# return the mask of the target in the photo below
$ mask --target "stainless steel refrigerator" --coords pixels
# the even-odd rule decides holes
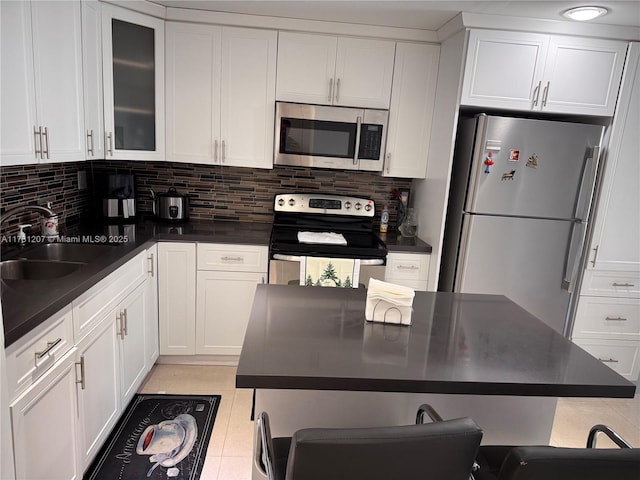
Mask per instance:
[[[570,327],[572,296],[581,266],[587,229],[604,127],[599,125],[495,116],[481,114],[461,121],[458,132],[446,224],[439,290],[472,293],[503,294],[561,333],[567,335]]]

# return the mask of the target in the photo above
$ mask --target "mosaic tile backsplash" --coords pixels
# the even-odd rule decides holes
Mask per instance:
[[[393,189],[410,189],[411,179],[386,178],[376,173],[315,169],[300,167],[277,166],[272,170],[265,170],[168,162],[154,162],[98,160],[86,162],[0,167],[0,207],[2,211],[24,203],[42,205],[50,201],[54,209],[60,216],[60,226],[72,225],[83,219],[100,219],[102,191],[108,173],[134,174],[136,185],[137,210],[140,215],[150,215],[152,211],[150,189],[162,194],[174,186],[179,193],[190,195],[190,219],[271,222],[273,197],[277,193],[289,191],[335,193],[372,197],[376,203],[376,219],[378,223],[382,208],[387,202],[390,212],[390,225],[395,226],[396,204],[390,197]],[[5,230],[14,229],[18,223],[37,223],[37,214],[8,220]],[[86,172],[88,189],[78,190],[78,170]]]

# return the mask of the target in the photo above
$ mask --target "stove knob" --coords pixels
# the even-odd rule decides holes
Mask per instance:
[[[281,198],[277,200],[279,201],[277,202],[280,207],[284,206],[285,202],[284,199]]]
[[[367,212],[371,211],[372,207],[371,204],[367,204],[366,206],[365,204],[365,209]]]
[[[295,204],[295,200],[292,198],[290,198],[288,202],[291,207],[293,207]]]
[[[351,202],[347,201],[344,204],[345,209],[350,209],[352,205]]]
[[[357,202],[355,205],[355,209],[357,210],[361,210],[362,206],[361,203]]]

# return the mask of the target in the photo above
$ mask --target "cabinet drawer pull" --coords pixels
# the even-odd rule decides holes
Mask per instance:
[[[43,357],[51,352],[52,349],[59,344],[62,340],[62,338],[59,338],[52,342],[47,342],[47,345],[46,349],[41,352],[35,352],[35,358],[36,362]]]
[[[221,145],[221,157],[222,163],[225,163],[226,161],[226,144],[225,140],[222,140]]]
[[[126,307],[123,311],[123,329],[124,333],[123,337],[128,335],[128,316]]]
[[[594,266],[595,268],[597,256],[598,254],[598,250],[599,246],[597,246],[593,248],[594,251],[593,260],[591,260],[592,266]]]
[[[217,138],[214,142],[214,163],[217,164],[218,162],[218,142]]]
[[[539,82],[535,89],[534,88],[533,99],[533,107],[537,106],[540,92],[541,85],[541,81],[539,81]]]
[[[606,319],[604,320],[609,321],[626,321],[629,319],[622,317],[610,317],[608,316],[604,318]]]
[[[113,156],[113,143],[112,132],[107,132],[106,137],[107,154],[111,156]]]
[[[35,154],[35,158],[39,160],[42,156],[42,136],[41,127],[39,130],[35,125],[34,128],[34,138]]]
[[[75,384],[79,384],[81,385],[81,389],[84,390],[85,388],[85,367],[84,356],[80,356],[80,362],[75,364],[80,366],[80,380],[76,380]]]
[[[329,86],[328,101],[330,102],[332,101],[333,91],[333,78],[330,78],[329,81]]]
[[[48,127],[44,127],[44,131],[42,135],[44,139],[44,143],[45,147],[43,147],[42,154],[43,158],[44,158],[46,154],[46,159],[50,159],[49,150],[49,136]]]
[[[339,77],[336,82],[336,86],[335,101],[337,103],[339,103],[340,87],[340,85],[341,81]]]
[[[400,270],[418,270],[421,268],[414,266],[416,265],[397,265],[397,267],[396,268]]]
[[[87,151],[88,155],[93,156],[94,154],[94,134],[93,130],[89,130],[88,132],[87,130]]]
[[[633,287],[636,285],[629,283],[619,283],[615,282],[611,284],[613,285],[611,286],[616,287]]]
[[[151,277],[154,277],[154,255],[152,252],[148,257],[149,265],[149,269],[147,273],[151,275]]]
[[[546,107],[547,101],[548,93],[550,86],[550,82],[547,82],[543,92],[542,104],[541,105],[542,107]]]
[[[607,359],[599,358],[597,359],[604,363],[619,363],[619,361],[612,358]]]
[[[386,172],[388,175],[390,171],[390,167],[391,153],[387,153],[386,160]]]
[[[233,257],[227,256],[223,256],[222,258],[221,256],[221,260],[227,262],[237,262],[244,263],[244,257],[238,256]]]
[[[124,327],[123,318],[122,312],[119,312],[116,316],[116,320],[118,323],[118,329],[117,336],[119,336],[123,341],[125,335],[124,331]]]

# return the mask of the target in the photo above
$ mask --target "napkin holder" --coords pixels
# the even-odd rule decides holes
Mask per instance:
[[[411,325],[413,308],[412,307],[415,291],[411,288],[378,280],[372,278],[369,281],[365,310],[365,317],[367,321],[389,324]]]

